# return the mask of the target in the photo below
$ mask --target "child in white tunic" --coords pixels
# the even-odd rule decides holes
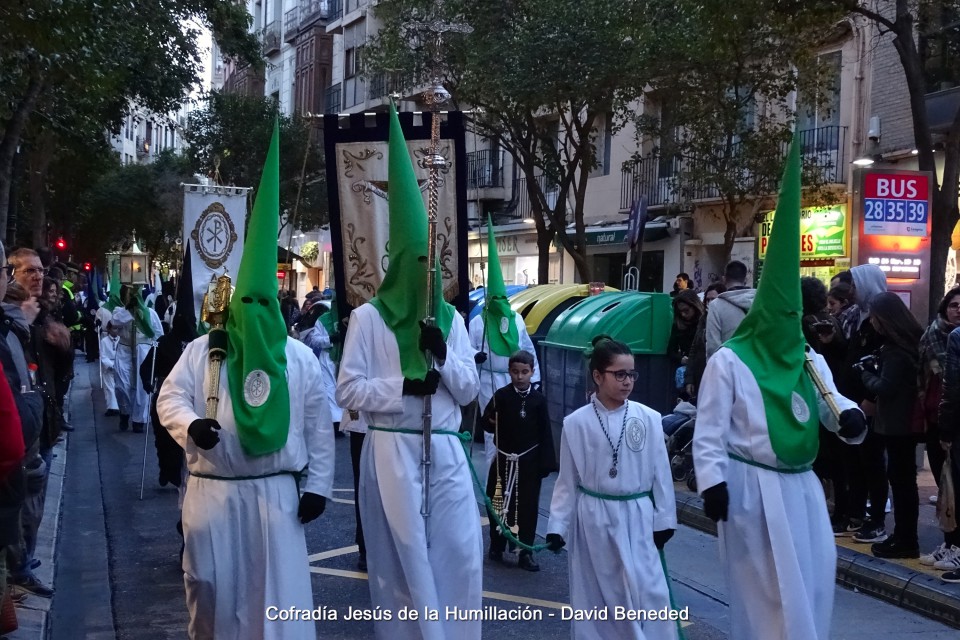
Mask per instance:
[[[571,604],[575,615],[572,624],[572,639],[676,639],[677,621],[661,620],[624,619],[623,612],[670,609],[670,592],[659,552],[677,527],[673,484],[661,426],[660,413],[628,399],[638,375],[629,346],[601,335],[594,339],[590,367],[597,390],[588,404],[565,418],[561,437],[560,470],[552,498],[547,538],[548,549],[558,551],[570,539],[569,573]],[[577,620],[597,612],[602,619]]]

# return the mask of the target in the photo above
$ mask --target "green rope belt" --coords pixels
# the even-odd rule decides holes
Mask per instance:
[[[653,501],[652,491],[650,491],[628,494],[607,494],[596,492],[586,488],[581,485],[578,485],[578,490],[586,495],[603,500],[614,501],[630,501],[645,498],[649,498]]]
[[[500,374],[509,374],[509,370],[502,370],[494,369],[491,367],[486,367],[482,365],[480,367],[481,371],[486,371],[491,373]]]
[[[792,468],[780,468],[767,465],[737,455],[730,452],[728,452],[728,457],[732,459],[748,465],[767,470],[782,474],[796,474],[805,473],[812,470],[812,466],[808,465]]]
[[[415,435],[423,436],[423,429],[418,429],[379,427],[370,425],[367,430],[391,433],[395,433]],[[441,430],[432,430],[430,434],[439,435],[446,435],[456,437],[467,443],[471,437],[469,433],[464,433],[448,430]]]

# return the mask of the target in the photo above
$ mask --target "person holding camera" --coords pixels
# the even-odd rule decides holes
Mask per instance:
[[[919,343],[923,330],[899,296],[895,293],[885,292],[872,298],[869,321],[883,342],[875,358],[865,357],[858,365],[864,387],[876,397],[877,410],[873,426],[874,431],[881,439],[887,458],[886,476],[892,491],[895,525],[893,536],[872,545],[873,556],[884,558],[919,558],[918,533],[919,501],[916,474],[916,438],[912,431],[913,413],[917,395],[917,379],[920,358]]]

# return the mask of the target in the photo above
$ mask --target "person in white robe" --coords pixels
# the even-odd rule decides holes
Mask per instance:
[[[321,515],[332,492],[334,465],[334,439],[319,366],[310,348],[287,336],[277,297],[276,244],[279,222],[279,130],[276,124],[250,220],[236,287],[228,308],[226,326],[189,343],[163,384],[157,402],[158,417],[184,451],[189,474],[182,512],[184,542],[183,571],[189,619],[188,634],[192,640],[313,640],[316,635],[315,623],[298,616],[282,620],[279,611],[293,609],[307,615],[314,607],[304,526]],[[207,407],[210,385],[210,351],[223,349],[216,407]]]
[[[119,329],[119,341],[116,352],[115,367],[115,387],[120,415],[120,430],[125,431],[131,421],[135,432],[141,432],[150,417],[150,396],[139,381],[139,368],[159,336],[163,335],[162,325],[155,311],[130,301],[127,306],[133,306],[137,313],[145,313],[154,335],[148,335],[135,323],[134,314],[128,307],[118,307],[113,312],[112,323]],[[131,290],[130,296],[140,296],[139,292]]]
[[[326,398],[332,421],[336,427],[342,420],[342,410],[336,401],[336,366],[330,354],[333,344],[328,333],[322,323],[316,322],[313,326],[300,335],[300,340],[313,351],[320,365],[324,387],[327,394]]]
[[[811,468],[819,448],[821,424],[850,444],[860,444],[866,432],[866,418],[853,402],[839,395],[826,362],[806,345],[801,326],[802,306],[798,268],[800,263],[801,146],[795,137],[788,157],[762,275],[752,307],[732,337],[709,359],[701,384],[693,445],[694,465],[706,515],[717,522],[721,554],[727,576],[732,638],[740,640],[828,640],[832,615],[836,561],[835,543],[821,483]],[[832,398],[832,411],[825,397]]]
[[[560,469],[551,500],[547,537],[548,549],[556,551],[569,541],[569,575],[571,607],[576,611],[602,611],[608,615],[606,620],[573,620],[570,637],[581,640],[619,639],[642,640],[675,640],[678,636],[677,620],[615,620],[615,606],[631,611],[672,609],[670,590],[659,550],[672,535],[677,526],[674,486],[658,411],[623,397],[621,406],[609,410],[594,393],[589,403],[565,418],[561,434]],[[598,336],[597,344],[624,351],[625,372],[632,370],[633,358],[625,345]],[[618,367],[612,365],[601,367],[609,378]],[[611,443],[623,443],[615,448]]]
[[[480,517],[467,457],[459,435],[461,409],[478,395],[478,378],[472,350],[462,317],[443,299],[439,277],[430,292],[426,267],[428,228],[426,211],[395,107],[391,105],[389,145],[389,268],[374,298],[351,312],[341,361],[336,398],[339,406],[358,411],[368,427],[361,454],[359,496],[372,605],[395,613],[392,620],[374,621],[376,637],[382,640],[479,640],[482,621],[446,618],[446,607],[477,611],[482,605],[482,541]],[[432,406],[428,505],[422,505],[423,467],[424,397],[430,395]],[[395,614],[407,606],[421,613],[418,621],[400,621]],[[422,323],[431,296],[435,326]],[[424,611],[440,611],[440,620],[425,620]],[[427,506],[428,518],[421,515],[421,506]]]
[[[115,380],[116,354],[119,341],[119,330],[108,320],[106,327],[106,332],[100,343],[100,362],[104,396],[106,408],[106,416],[113,416],[119,413],[115,387]]]

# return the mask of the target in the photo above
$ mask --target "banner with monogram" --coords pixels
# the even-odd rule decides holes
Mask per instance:
[[[183,247],[189,245],[191,253],[192,283],[195,301],[195,309],[199,315],[202,306],[202,300],[213,274],[221,275],[226,271],[234,281],[235,286],[243,248],[248,188],[195,185],[184,184],[184,212]]]
[[[376,293],[386,272],[389,234],[387,163],[388,122],[386,113],[378,113],[373,117],[357,114],[341,120],[337,115],[325,115],[324,126],[326,167],[329,193],[331,243],[339,316],[346,319],[352,309],[370,300]],[[437,238],[437,254],[440,260],[445,298],[462,311],[466,310],[468,286],[467,261],[466,180],[463,114],[459,112],[442,113],[440,153],[448,163],[440,174]],[[429,154],[430,113],[419,114],[418,122],[414,123],[414,114],[407,112],[399,115],[423,198],[427,199],[428,169],[424,158]]]

